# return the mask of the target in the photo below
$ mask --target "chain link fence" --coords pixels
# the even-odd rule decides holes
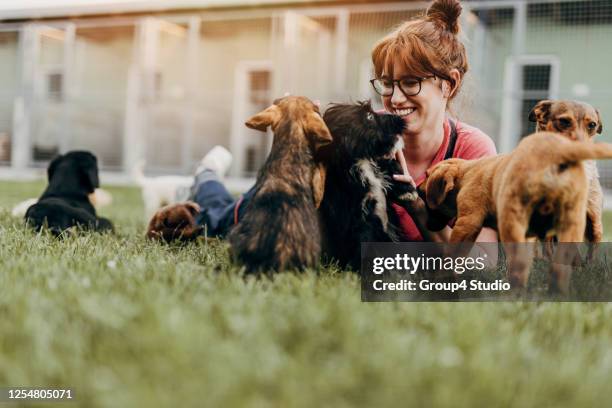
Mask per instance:
[[[368,81],[372,76],[370,52],[375,43],[399,24],[422,13],[427,3],[406,2],[283,9],[247,9],[239,11],[212,11],[132,17],[119,21],[111,17],[53,22],[51,28],[39,23],[36,47],[29,53],[19,53],[20,28],[0,32],[0,54],[5,62],[0,68],[0,165],[10,164],[10,146],[14,141],[13,121],[16,95],[30,95],[29,123],[30,163],[42,165],[56,152],[80,147],[90,149],[100,157],[104,168],[129,171],[136,158],[145,157],[148,171],[188,173],[213,145],[221,144],[231,149],[236,157],[233,175],[251,177],[262,163],[270,146],[270,135],[244,128],[244,120],[287,92],[304,95],[326,103],[370,98],[380,108],[379,98],[371,89]],[[612,119],[612,82],[608,76],[612,55],[609,39],[612,34],[612,0],[562,1],[472,1],[463,2],[462,35],[469,53],[470,69],[460,94],[450,110],[459,119],[481,128],[494,139],[500,151],[511,150],[533,127],[526,117],[536,101],[548,98],[576,99],[587,102],[599,109],[604,123],[604,135],[597,138],[609,142],[606,123]],[[602,184],[612,189],[612,165],[600,162]],[[32,66],[30,78],[20,76],[23,67]],[[19,87],[33,90],[29,94]]]

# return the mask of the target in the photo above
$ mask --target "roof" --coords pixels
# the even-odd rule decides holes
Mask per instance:
[[[247,7],[282,5],[305,3],[329,3],[329,0],[206,0],[21,0],[19,1],[0,1],[0,20],[14,20],[61,17],[71,17],[102,14],[118,14],[148,12],[175,11],[197,9]]]

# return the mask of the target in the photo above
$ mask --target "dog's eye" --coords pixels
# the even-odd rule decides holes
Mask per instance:
[[[571,122],[569,119],[565,118],[560,118],[558,122],[561,127],[566,128],[570,127],[571,126]]]
[[[368,112],[366,115],[367,119],[370,121],[374,121],[374,114],[372,112]]]
[[[596,129],[597,125],[595,122],[590,122],[588,125],[588,129],[591,130],[592,130]]]

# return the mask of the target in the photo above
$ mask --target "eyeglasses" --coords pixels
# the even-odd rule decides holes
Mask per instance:
[[[422,81],[432,78],[436,78],[436,75],[433,75],[425,77],[406,77],[395,80],[387,78],[379,78],[371,79],[370,82],[377,93],[385,98],[393,95],[396,82],[401,91],[406,97],[419,95],[420,94]]]

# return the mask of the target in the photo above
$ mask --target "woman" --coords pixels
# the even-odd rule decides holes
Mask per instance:
[[[495,146],[491,139],[478,129],[447,117],[450,102],[457,96],[464,76],[468,69],[465,47],[457,37],[461,7],[459,0],[435,0],[423,17],[406,22],[378,43],[373,49],[372,57],[376,78],[371,81],[376,92],[381,96],[385,110],[403,117],[407,127],[403,135],[405,148],[397,155],[405,174],[395,176],[396,180],[418,185],[424,181],[426,171],[441,160],[452,158],[475,159],[496,154]],[[396,207],[406,242],[428,240],[449,241],[451,228],[447,227],[441,232],[434,233],[425,228],[426,213],[424,202],[420,199],[409,208]],[[495,230],[484,228],[476,241],[493,242],[498,241]]]
[[[398,157],[405,174],[395,176],[398,181],[419,184],[424,180],[426,170],[441,160],[451,157],[473,159],[496,154],[495,147],[491,139],[478,129],[446,117],[449,104],[458,93],[463,77],[468,68],[465,48],[457,37],[461,7],[457,0],[435,0],[424,17],[407,22],[377,44],[372,53],[376,77],[371,81],[374,88],[381,96],[385,109],[389,112],[402,116],[406,123],[406,130],[404,134],[405,148]],[[202,210],[197,220],[200,225],[206,225],[208,235],[223,237],[240,219],[254,191],[250,191],[236,201],[218,179],[228,168],[231,157],[225,149],[216,148],[205,157],[196,176],[191,198],[199,204]],[[450,234],[450,226],[441,232],[434,233],[425,229],[425,206],[421,199],[409,208],[395,207],[400,216],[404,239],[408,241],[420,241],[425,240],[448,241]],[[479,237],[478,241],[497,241],[495,231],[484,228]]]

